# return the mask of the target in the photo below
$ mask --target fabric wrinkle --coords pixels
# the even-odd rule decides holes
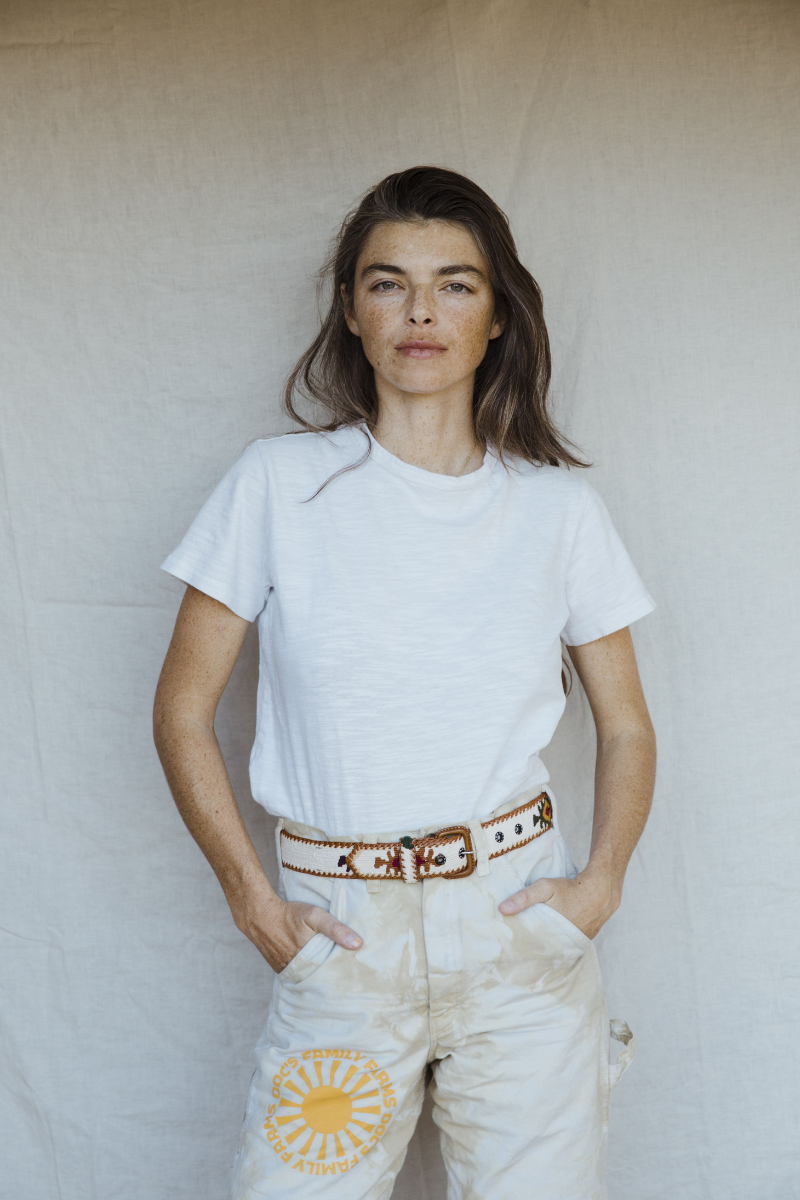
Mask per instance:
[[[554,825],[536,840],[491,861],[489,873],[457,879],[431,878],[415,884],[385,879],[377,896],[359,879],[320,879],[286,869],[288,898],[341,897],[340,918],[362,935],[362,948],[354,953],[338,948],[312,965],[300,951],[301,970],[279,975],[265,1032],[257,1051],[257,1063],[234,1177],[233,1200],[306,1196],[314,1186],[333,1200],[372,1200],[389,1193],[421,1110],[426,1071],[432,1063],[433,1120],[439,1126],[451,1200],[473,1197],[529,1200],[532,1179],[549,1200],[601,1200],[610,1082],[608,1016],[594,945],[535,907],[507,918],[497,906],[526,879],[566,874],[572,859]],[[286,821],[288,831],[306,827]]]

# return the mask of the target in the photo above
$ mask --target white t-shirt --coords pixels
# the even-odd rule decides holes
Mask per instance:
[[[625,627],[654,608],[596,492],[579,473],[517,461],[508,470],[488,451],[481,469],[460,478],[432,473],[399,460],[370,437],[370,455],[361,465],[331,481],[315,499],[308,499],[331,474],[364,456],[368,435],[364,427],[345,427],[331,434],[290,434],[251,443],[218,486],[163,569],[219,601],[250,622],[258,618],[260,648],[257,729],[249,767],[253,797],[269,811],[321,828],[334,836],[462,823],[549,779],[538,752],[549,742],[566,704],[561,679],[561,641],[578,646]]]

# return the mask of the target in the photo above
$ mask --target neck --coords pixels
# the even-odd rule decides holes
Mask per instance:
[[[440,393],[429,395],[403,393],[394,389],[388,394],[378,385],[379,407],[378,418],[372,430],[373,436],[388,451],[405,462],[437,474],[462,475],[478,469],[483,461],[484,448],[476,442],[472,413],[472,379],[468,387],[460,389],[456,394]]]

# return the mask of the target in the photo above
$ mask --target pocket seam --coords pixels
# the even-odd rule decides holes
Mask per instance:
[[[558,910],[551,905],[544,903],[538,907],[546,908],[558,918],[565,923],[566,927],[565,932],[575,939],[576,943],[585,949],[592,945],[592,940],[578,927],[568,918]]]
[[[286,982],[295,983],[302,983],[313,976],[327,961],[336,944],[333,940],[317,930],[312,936],[300,949],[277,975],[278,980],[283,978]],[[310,957],[306,952],[311,945],[315,943],[317,938],[322,938],[331,943],[331,949],[327,955],[309,971],[298,980],[291,974],[286,973],[304,957]],[[333,880],[328,910],[329,914],[337,919],[341,919],[336,909],[339,899],[343,880],[337,878]]]
[[[530,906],[532,911],[541,907],[549,909],[568,926],[565,931],[582,949],[586,949],[594,943],[571,921],[551,905],[543,901],[541,904]],[[531,885],[523,879],[521,874],[517,869],[515,861],[508,861],[507,865],[519,883],[519,888],[526,888]],[[512,855],[503,856],[510,860]]]
[[[328,956],[310,970],[307,974],[303,975],[298,979],[294,977],[295,973],[292,969],[299,964],[301,968],[309,957],[313,958],[313,951],[309,951],[309,947],[318,945],[317,939],[322,938],[334,945],[333,940],[320,932],[316,932],[300,949],[278,974],[277,978],[292,983],[301,983],[312,976],[327,960]]]

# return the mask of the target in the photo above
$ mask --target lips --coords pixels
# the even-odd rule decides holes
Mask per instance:
[[[434,357],[446,351],[446,347],[436,342],[415,339],[406,341],[396,346],[397,351],[407,357],[424,359]]]

